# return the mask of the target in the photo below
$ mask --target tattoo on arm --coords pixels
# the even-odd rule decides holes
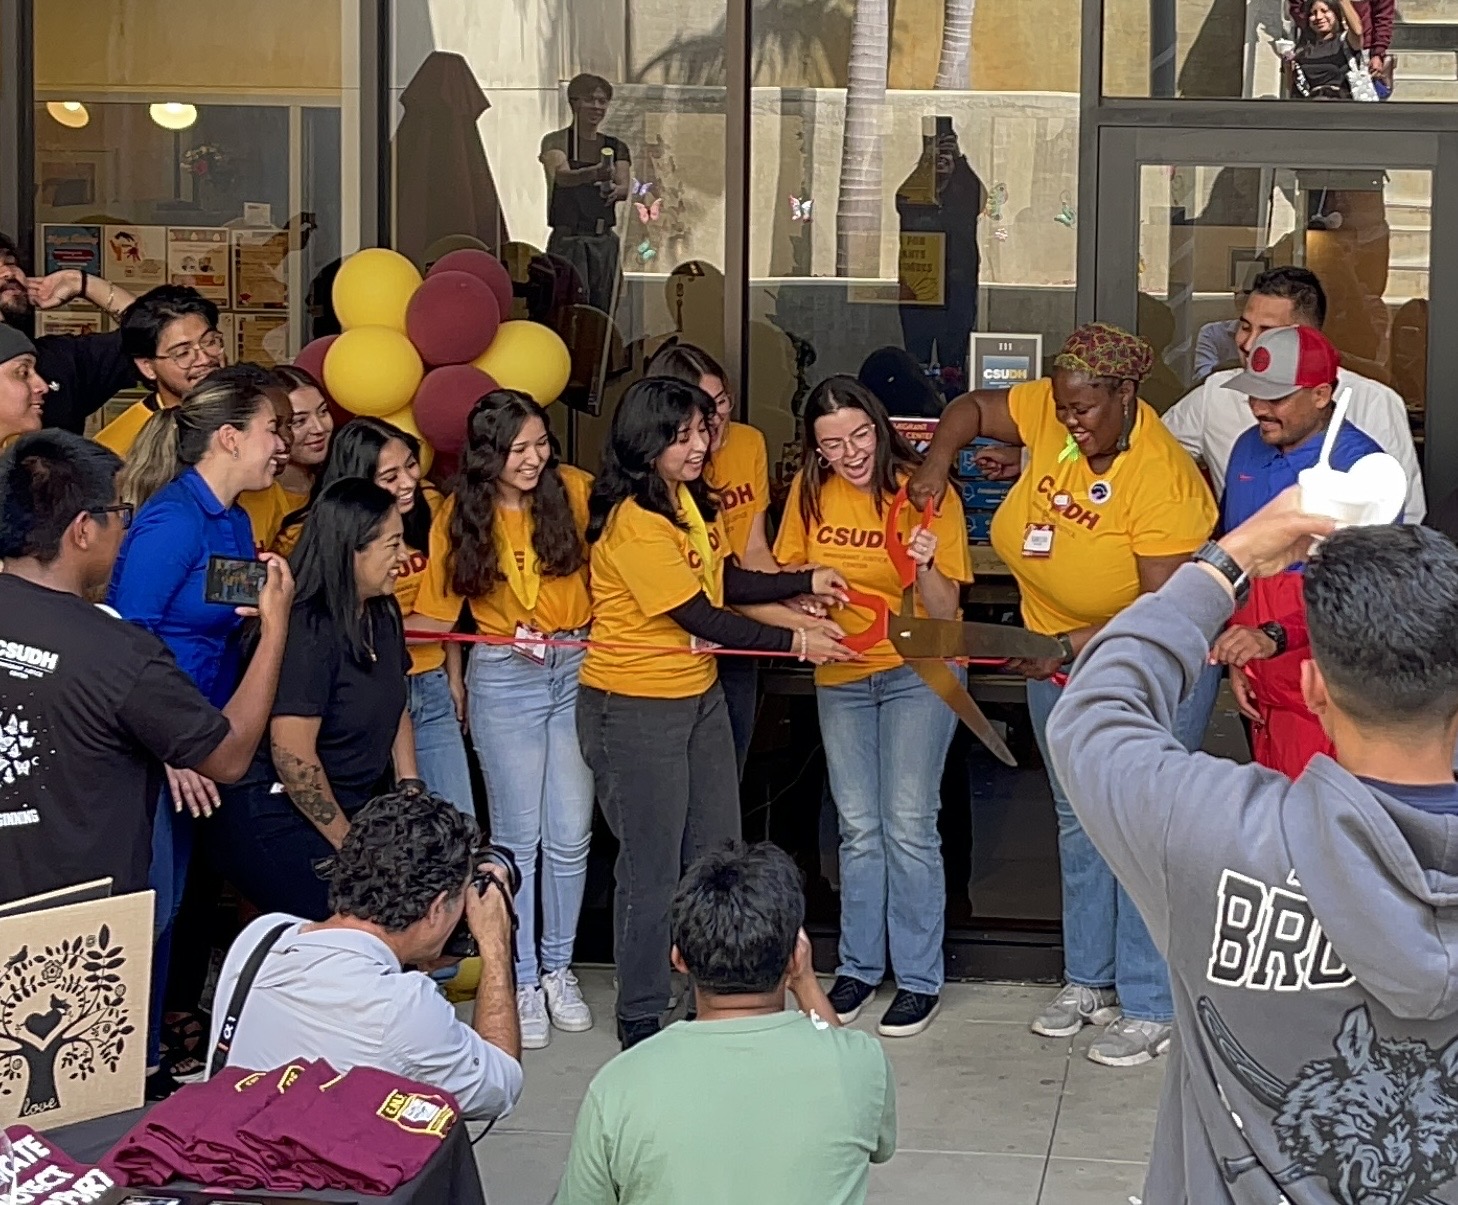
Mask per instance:
[[[341,813],[320,763],[315,759],[303,759],[274,742],[272,746],[274,764],[283,785],[292,802],[311,822],[323,829],[341,817]]]

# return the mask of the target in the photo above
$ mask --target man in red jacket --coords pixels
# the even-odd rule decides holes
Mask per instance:
[[[1364,33],[1364,49],[1369,53],[1371,74],[1376,78],[1384,73],[1391,43],[1396,13],[1396,0],[1353,0],[1353,6],[1362,21]],[[1291,19],[1299,26],[1305,22],[1304,12],[1310,0],[1287,0]]]

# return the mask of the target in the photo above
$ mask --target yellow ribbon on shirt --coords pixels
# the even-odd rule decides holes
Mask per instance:
[[[719,556],[712,543],[708,526],[695,501],[684,483],[678,485],[678,503],[688,529],[688,538],[691,549],[698,554],[700,566],[697,572],[709,601],[716,607],[723,607],[723,578],[719,561]]]
[[[534,524],[529,510],[522,511],[526,533],[526,544],[519,563],[517,551],[511,544],[503,517],[498,514],[493,525],[493,536],[499,561],[511,590],[528,612],[534,611],[541,587],[540,563],[533,545]]]

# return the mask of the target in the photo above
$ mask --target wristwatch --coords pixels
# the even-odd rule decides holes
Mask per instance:
[[[1058,643],[1063,654],[1063,664],[1068,664],[1075,660],[1076,654],[1069,634],[1064,632],[1054,634],[1053,639]]]
[[[1208,541],[1191,556],[1193,561],[1207,564],[1219,572],[1230,584],[1234,593],[1236,608],[1243,606],[1249,597],[1251,580],[1247,572],[1215,541]]]
[[[1276,646],[1273,656],[1279,656],[1287,650],[1287,635],[1285,629],[1280,623],[1272,621],[1258,625],[1258,629],[1272,640]]]

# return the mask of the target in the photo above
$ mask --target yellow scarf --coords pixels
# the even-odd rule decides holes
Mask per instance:
[[[707,524],[686,486],[680,482],[678,489],[678,505],[688,528],[688,539],[691,549],[699,555],[700,567],[697,572],[709,601],[716,607],[723,607],[723,577],[718,554],[713,546]]]
[[[498,514],[493,525],[493,536],[499,562],[513,593],[529,613],[534,610],[541,587],[540,563],[533,546],[534,525],[529,511],[524,509],[521,513],[526,533],[526,545],[519,565],[516,549],[512,546],[506,530],[506,521],[503,514]]]

